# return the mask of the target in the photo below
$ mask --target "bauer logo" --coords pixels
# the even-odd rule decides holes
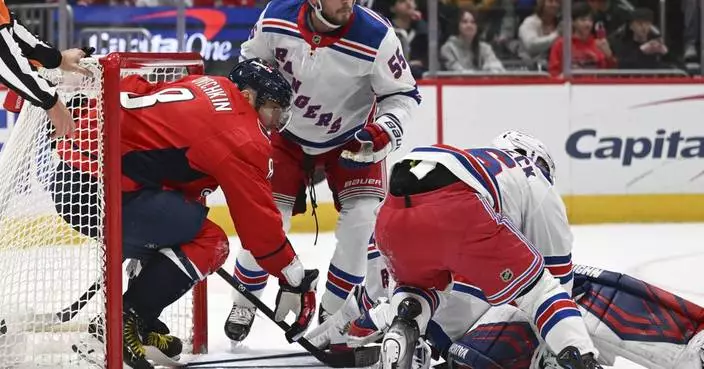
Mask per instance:
[[[596,129],[582,129],[571,134],[567,139],[565,148],[568,155],[576,159],[619,160],[623,166],[630,166],[635,161],[641,159],[685,159],[704,158],[704,136],[690,136],[680,130],[670,131],[659,129],[647,136],[623,136],[601,135]]]

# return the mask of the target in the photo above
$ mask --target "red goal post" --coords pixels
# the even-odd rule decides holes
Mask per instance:
[[[78,129],[70,141],[62,139],[55,141],[49,139],[50,127],[46,112],[26,102],[0,155],[0,367],[31,365],[38,367],[79,366],[85,364],[71,345],[91,338],[87,330],[98,322],[97,334],[102,340],[94,351],[95,365],[111,368],[122,368],[122,294],[126,279],[122,259],[121,135],[120,78],[137,73],[154,82],[175,80],[189,74],[204,74],[202,57],[196,53],[113,53],[106,56],[86,58],[80,63],[94,74],[91,78],[57,71],[41,71],[44,77],[56,84],[61,99],[67,103]],[[160,318],[184,343],[184,352],[203,353],[207,351],[207,285],[203,282],[196,285],[192,291],[166,309]],[[68,145],[87,154],[72,165],[90,169],[89,174],[67,169],[63,148]],[[67,310],[73,315],[66,321],[57,320],[55,313]],[[85,294],[94,284],[102,287],[88,298]]]

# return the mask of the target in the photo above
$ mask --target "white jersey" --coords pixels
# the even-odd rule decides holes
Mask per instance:
[[[403,55],[400,43],[387,20],[369,9],[355,5],[351,22],[331,34],[319,34],[312,31],[309,22],[310,8],[306,0],[277,0],[269,3],[261,15],[248,40],[241,45],[241,57],[245,59],[259,57],[276,63],[293,87],[294,93],[292,108],[293,118],[283,135],[300,144],[307,154],[319,154],[340,146],[351,140],[354,134],[369,121],[380,115],[388,116],[402,127],[410,121],[413,109],[419,104],[420,98],[408,65]]]
[[[460,179],[481,194],[497,212],[507,217],[540,252],[545,258],[546,268],[566,286],[567,291],[571,291],[572,273],[571,253],[573,238],[569,225],[564,204],[555,188],[532,161],[517,152],[492,148],[477,148],[466,150],[460,150],[449,146],[440,145],[416,148],[403,158],[442,164]]]

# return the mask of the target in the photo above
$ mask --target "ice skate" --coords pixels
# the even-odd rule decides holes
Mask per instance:
[[[414,318],[420,315],[422,308],[419,302],[412,298],[406,298],[400,304],[398,308],[398,314],[394,319],[388,331],[385,335],[382,344],[381,358],[380,360],[382,369],[411,369],[413,360],[416,343],[420,335],[418,326]]]
[[[245,339],[249,333],[255,317],[256,308],[253,307],[249,307],[233,304],[232,309],[225,323],[224,329],[227,337],[235,343],[239,343]]]
[[[138,316],[130,310],[123,312],[123,360],[126,365],[134,369],[150,369],[154,367],[146,360],[144,344],[140,336],[140,328],[143,324]]]
[[[563,369],[602,369],[602,366],[598,364],[597,360],[594,358],[593,354],[589,353],[581,355],[578,349],[572,346],[568,346],[557,355],[557,362]]]

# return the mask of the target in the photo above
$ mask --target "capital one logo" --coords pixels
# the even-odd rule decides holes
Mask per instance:
[[[228,21],[224,12],[214,9],[185,9],[186,18],[193,18],[203,23],[202,32],[187,33],[185,43],[186,51],[199,52],[205,60],[222,61],[229,60],[232,56],[233,45],[231,41],[211,41],[224,27]],[[107,43],[109,47],[100,49],[97,53],[104,54],[114,51],[131,51],[172,52],[178,50],[178,40],[174,37],[165,37],[160,34],[153,32],[151,40],[135,38],[129,40],[123,37],[115,37],[106,32],[91,36],[88,41],[90,46],[98,47]],[[170,10],[135,16],[129,19],[134,22],[171,18],[177,18],[177,10]]]

